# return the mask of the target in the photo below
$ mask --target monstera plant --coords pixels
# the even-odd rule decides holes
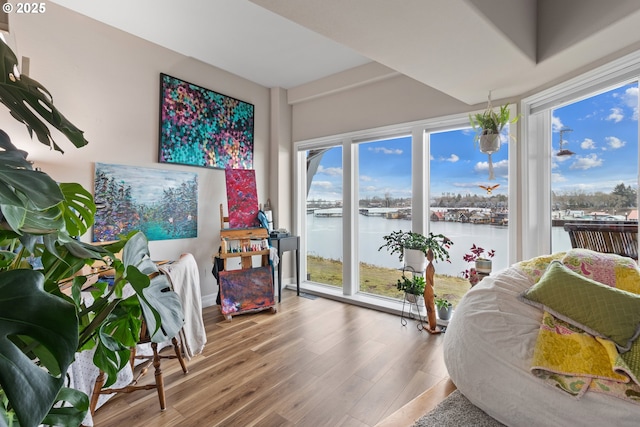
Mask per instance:
[[[178,296],[170,290],[166,276],[151,274],[159,271],[149,257],[148,242],[142,232],[133,233],[110,245],[95,246],[79,240],[93,224],[96,208],[92,195],[77,183],[58,183],[45,173],[33,169],[26,152],[15,147],[6,133],[0,130],[0,427],[50,425],[79,426],[88,409],[88,396],[78,391],[65,387],[66,373],[77,351],[94,348],[94,364],[108,375],[105,387],[114,384],[117,372],[129,361],[129,349],[139,341],[142,317],[146,321],[153,341],[160,342],[176,335],[182,326],[183,316]],[[31,136],[57,151],[63,151],[54,141],[46,122],[61,132],[78,148],[88,144],[82,133],[57,110],[48,91],[36,81],[19,73],[15,53],[0,39],[0,102],[8,108],[13,117],[24,124]],[[91,266],[97,260],[114,268],[114,285],[98,283],[92,286],[93,302],[87,306],[80,292],[89,277],[81,274],[84,266]],[[127,284],[134,290],[133,296],[125,298],[122,291]],[[69,296],[59,290],[62,282],[71,284]]]

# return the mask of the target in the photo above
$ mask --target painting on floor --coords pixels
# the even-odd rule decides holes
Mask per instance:
[[[197,173],[184,172],[110,164],[96,163],[94,183],[94,197],[97,208],[93,230],[93,242],[100,242],[117,240],[119,235],[135,231],[143,231],[148,240],[161,240],[191,238],[197,237],[198,191]]]
[[[244,169],[253,169],[254,125],[254,105],[213,91],[168,75],[160,73],[160,105],[159,162],[223,169],[227,168]]]
[[[224,271],[219,271],[220,285],[221,311],[223,315],[231,315],[251,311],[261,310],[275,305],[272,272],[270,265],[262,267]]]
[[[230,169],[225,169],[225,175],[230,228],[244,228],[259,227],[260,223],[258,217],[259,208],[256,185],[255,170]]]

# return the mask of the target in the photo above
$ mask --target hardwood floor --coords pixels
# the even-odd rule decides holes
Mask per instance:
[[[293,291],[284,291],[276,314],[266,311],[235,316],[229,323],[220,314],[217,306],[206,308],[203,314],[208,341],[203,353],[187,362],[190,372],[184,376],[176,360],[163,360],[162,365],[166,393],[167,409],[161,413],[155,389],[117,395],[96,411],[93,422],[100,427],[119,426],[343,426],[364,427],[378,424],[397,427],[409,425],[436,404],[455,388],[449,380],[442,356],[443,335],[432,335],[417,330],[414,320],[403,328],[399,317],[322,298],[312,299],[297,297]],[[151,369],[142,382],[153,382],[153,373]]]

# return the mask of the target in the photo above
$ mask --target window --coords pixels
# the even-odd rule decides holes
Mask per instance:
[[[343,213],[342,170],[342,147],[331,147],[305,150],[306,184],[306,201],[305,205],[306,221],[305,245],[307,249],[306,264],[307,280],[335,287],[342,287],[343,281],[342,273],[343,267],[342,241],[343,237],[342,217]]]
[[[564,231],[563,224],[569,222],[596,221],[610,223],[637,220],[638,134],[638,82],[633,82],[552,110],[551,189],[552,252],[571,249],[568,233]]]
[[[449,119],[415,124],[409,127],[399,126],[297,143],[297,171],[300,181],[297,187],[298,200],[304,200],[299,215],[300,235],[304,237],[301,248],[306,257],[307,286],[317,292],[382,306],[400,303],[402,295],[395,287],[403,266],[397,255],[378,250],[384,242],[383,236],[395,230],[441,233],[455,241],[451,253],[451,263],[438,262],[435,269],[438,276],[446,275],[452,287],[463,288],[458,297],[452,297],[446,287],[440,289],[436,280],[436,293],[456,302],[471,285],[461,274],[469,265],[462,259],[473,243],[496,250],[495,269],[507,266],[511,257],[510,241],[509,202],[511,163],[509,144],[505,140],[500,153],[493,154],[496,180],[488,181],[488,159],[474,145],[467,114],[460,114]],[[452,211],[446,221],[432,217],[450,207]],[[469,218],[462,223],[457,221],[462,217]],[[487,223],[479,219],[483,213]],[[466,215],[459,215],[466,208]]]
[[[524,143],[520,159],[520,174],[523,180],[522,192],[522,233],[520,258],[525,259],[557,250],[566,250],[569,245],[559,228],[553,226],[554,219],[562,213],[575,215],[599,212],[598,206],[609,215],[618,215],[622,208],[625,214],[634,213],[626,218],[631,220],[637,213],[637,196],[634,210],[631,206],[611,206],[616,196],[633,198],[632,192],[637,193],[638,173],[638,83],[640,72],[640,52],[635,52],[559,85],[522,100],[522,131]],[[560,133],[562,129],[562,149],[574,152],[560,157]],[[598,197],[609,200],[595,201]],[[630,200],[621,204],[631,205]]]
[[[395,230],[411,231],[412,201],[411,158],[412,160],[411,139],[410,135],[401,137],[358,143],[358,217],[359,291],[376,295],[401,299],[403,294],[396,289],[396,280],[400,275],[398,271],[401,265],[396,255],[391,256],[385,251],[376,250],[384,243],[382,237]]]

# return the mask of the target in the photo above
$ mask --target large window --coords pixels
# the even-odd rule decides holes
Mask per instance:
[[[470,269],[475,267],[473,263],[464,261],[464,256],[471,253],[472,246],[481,247],[486,251],[481,255],[492,254],[493,269],[497,271],[508,265],[509,203],[508,197],[509,179],[509,143],[508,128],[501,136],[502,143],[499,150],[490,156],[495,177],[489,180],[489,156],[480,152],[478,144],[474,140],[474,133],[468,128],[429,133],[430,189],[430,230],[437,234],[443,234],[455,242],[450,251],[451,263],[437,263],[435,271],[445,276],[435,283],[436,293],[456,303],[470,287],[469,282],[458,278],[468,276]]]
[[[462,273],[471,266],[463,258],[474,244],[495,251],[494,270],[507,266],[510,258],[509,241],[509,137],[505,135],[501,151],[492,155],[495,179],[489,180],[488,157],[475,146],[467,114],[462,114],[445,123],[439,121],[435,127],[429,122],[408,128],[385,129],[382,136],[376,131],[367,134],[341,136],[340,143],[318,140],[298,144],[298,173],[306,184],[299,187],[298,194],[304,201],[304,215],[300,217],[301,233],[305,238],[307,285],[318,291],[335,295],[339,289],[345,297],[374,297],[379,304],[400,300],[402,296],[395,284],[402,273],[402,265],[397,256],[380,249],[384,242],[383,236],[398,230],[443,234],[453,240],[450,262],[436,262],[436,294],[456,303],[471,286]]]
[[[552,251],[562,251],[571,248],[568,234],[563,227],[565,223],[588,222],[598,221],[608,223],[632,221],[637,223],[638,139],[638,82],[633,82],[552,110],[551,187]]]
[[[359,143],[357,147],[358,155],[358,217],[359,291],[386,297],[401,298],[403,294],[396,289],[396,281],[400,274],[398,270],[401,265],[396,255],[391,256],[385,251],[381,252],[377,250],[383,242],[383,236],[395,230],[411,231],[412,206],[411,165],[412,153],[410,136]]]

